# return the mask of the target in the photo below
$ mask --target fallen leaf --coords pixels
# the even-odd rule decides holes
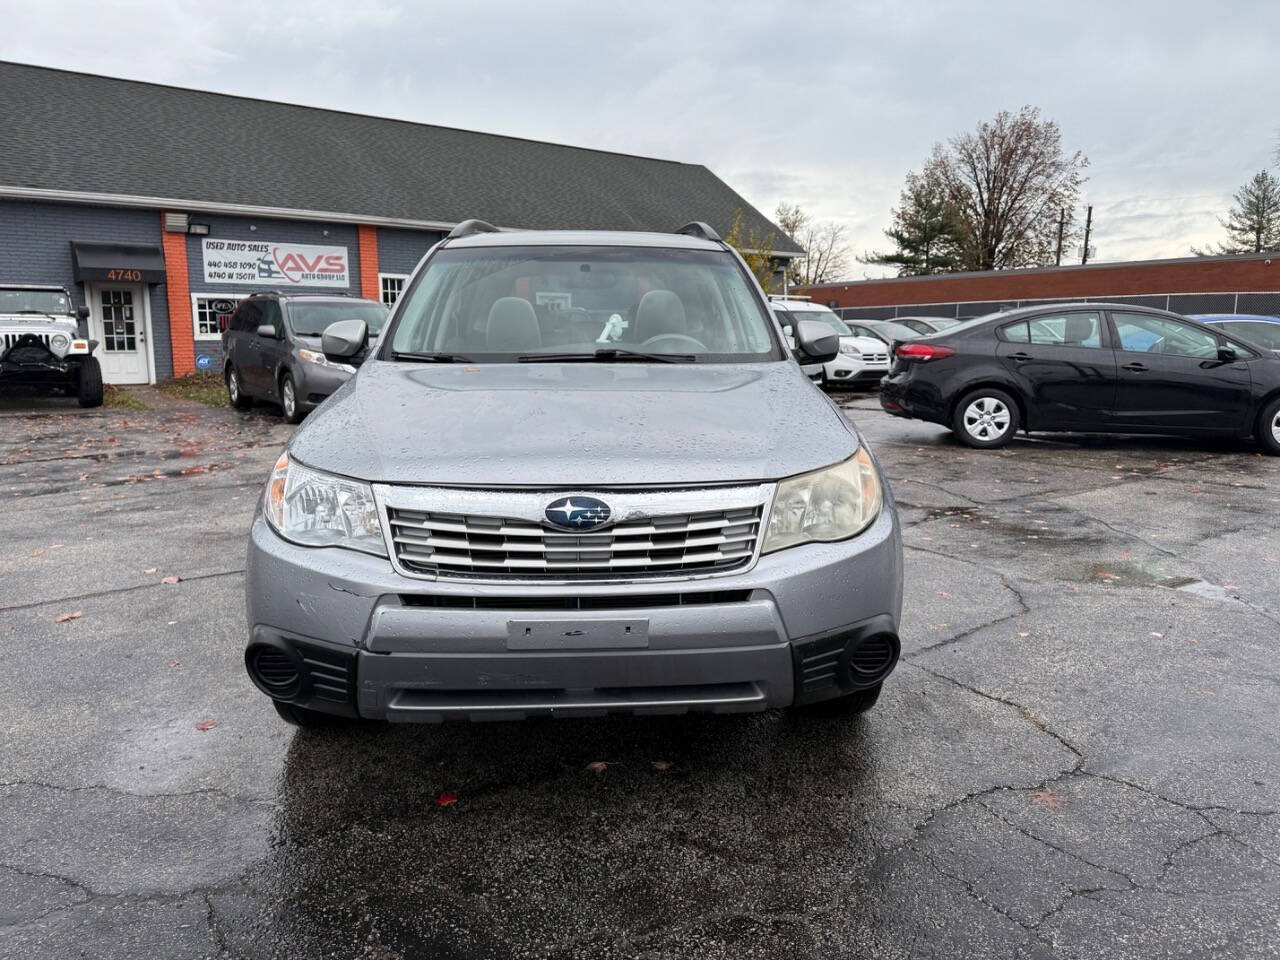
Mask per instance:
[[[31,557],[35,558],[40,556],[44,554],[45,550],[42,548],[36,550],[31,553]]]
[[[651,760],[651,766],[654,771],[662,772],[670,770],[674,764],[670,761],[664,760]]]
[[[62,623],[80,619],[82,616],[82,611],[74,611],[76,612],[66,613],[55,616],[54,621],[56,623]]]
[[[211,730],[218,726],[216,721],[207,720],[196,723],[195,729],[199,731],[206,731]]]
[[[1036,792],[1031,799],[1034,804],[1048,807],[1055,810],[1062,809],[1066,804],[1065,799],[1051,790],[1047,789]]]
[[[1152,631],[1149,635],[1154,638],[1163,638],[1163,633],[1159,632]]]
[[[169,660],[167,665],[171,668],[176,668],[181,666],[180,661],[174,659]]]
[[[938,597],[947,598],[951,595],[949,593],[943,590],[938,590],[937,593]]]
[[[144,574],[153,574],[158,571],[158,567],[152,567],[144,570]]]
[[[177,576],[171,575],[163,578],[161,582],[162,584],[171,585],[179,583],[181,578]]]
[[[588,771],[600,775],[606,771],[608,764],[603,761],[594,761],[587,764],[585,768]]]
[[[1019,631],[1018,634],[1019,637],[1022,638],[1028,637],[1031,633],[1024,631]]]
[[[453,791],[443,791],[435,798],[435,804],[440,807],[447,807],[457,804],[458,800],[458,794]]]

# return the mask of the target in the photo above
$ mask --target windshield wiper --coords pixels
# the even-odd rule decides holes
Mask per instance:
[[[430,352],[408,352],[392,351],[392,359],[419,362],[434,362],[447,363],[458,362],[467,363],[474,362],[469,358],[462,355]]]
[[[649,353],[621,348],[601,348],[590,354],[580,353],[546,354],[531,354],[518,356],[517,360],[522,363],[553,362],[586,362],[630,360],[649,361],[672,363],[689,363],[696,362],[696,356],[691,354]]]

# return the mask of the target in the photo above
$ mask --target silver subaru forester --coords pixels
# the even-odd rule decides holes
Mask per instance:
[[[852,714],[871,708],[898,658],[902,583],[901,529],[877,464],[855,429],[799,369],[834,357],[839,337],[823,323],[797,322],[792,355],[759,285],[736,253],[705,224],[693,223],[673,234],[503,231],[468,220],[432,249],[415,270],[382,335],[359,371],[299,429],[275,465],[251,528],[247,578],[248,675],[289,722],[312,726],[340,717],[395,721],[744,711],[815,704]],[[322,348],[336,363],[367,348],[365,324],[353,318],[327,328]]]

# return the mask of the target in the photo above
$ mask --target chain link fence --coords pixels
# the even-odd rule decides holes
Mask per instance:
[[[1280,316],[1280,292],[1254,292],[1246,293],[1179,294],[1019,300],[976,302],[971,301],[858,308],[835,308],[837,313],[844,319],[885,320],[901,316],[941,317],[963,319],[1020,307],[1072,302],[1108,302],[1151,307],[1181,314],[1250,314]]]

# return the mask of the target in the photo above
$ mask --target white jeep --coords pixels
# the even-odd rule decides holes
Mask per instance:
[[[98,343],[80,335],[79,324],[89,316],[87,307],[73,308],[70,293],[64,288],[53,286],[0,284],[0,388],[19,386],[51,392],[60,391],[77,397],[82,407],[99,407],[103,401],[103,381],[99,362],[92,354]]]

